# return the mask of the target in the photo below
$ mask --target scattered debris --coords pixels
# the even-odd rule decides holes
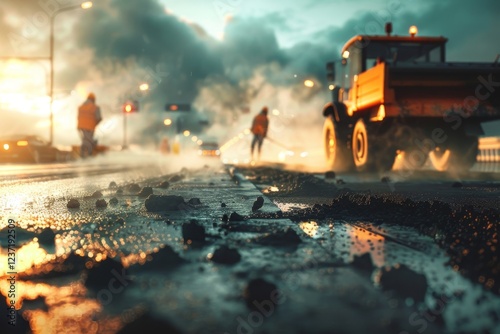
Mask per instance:
[[[274,246],[285,246],[296,245],[302,242],[301,238],[298,235],[292,228],[287,228],[284,230],[279,230],[262,237],[256,240],[260,244]]]
[[[185,177],[185,176],[181,174],[178,174],[171,176],[168,181],[172,182],[170,183],[178,182],[184,179]]]
[[[91,198],[102,198],[103,196],[102,192],[98,191],[95,191],[91,196]]]
[[[152,187],[143,187],[139,193],[138,194],[137,193],[138,197],[145,198],[154,193]]]
[[[170,184],[168,181],[163,181],[157,186],[160,188],[165,189],[169,188]]]
[[[54,232],[52,229],[47,227],[48,228],[44,228],[37,236],[38,240],[40,244],[49,245],[55,245],[54,243],[56,234]]]
[[[258,196],[256,200],[256,202],[255,200],[252,207],[252,211],[254,212],[258,210],[263,206],[264,202],[264,200],[262,196]]]
[[[199,198],[191,198],[188,202],[189,204],[194,205],[200,205],[202,204]]]
[[[229,217],[229,221],[243,221],[246,219],[243,216],[235,212],[232,212]]]
[[[240,253],[236,249],[230,248],[226,245],[222,245],[214,251],[213,255],[211,256],[210,260],[216,263],[225,264],[230,264],[228,265],[234,264],[240,261],[241,257]]]
[[[147,256],[147,260],[143,265],[137,264],[131,267],[140,271],[145,270],[155,270],[162,271],[176,266],[187,262],[182,258],[173,250],[171,246],[166,245],[157,252],[149,254]]]
[[[391,177],[385,176],[381,178],[381,182],[384,183],[388,183],[392,182],[390,178]]]
[[[393,291],[402,298],[412,298],[415,302],[420,302],[424,301],[428,286],[425,275],[417,273],[409,268],[405,265],[398,265],[397,267],[389,268],[383,268],[380,280],[381,287],[385,290]]]
[[[333,171],[328,171],[326,172],[325,173],[325,179],[335,179],[336,175],[337,174]]]
[[[76,199],[70,199],[67,204],[67,208],[71,209],[75,209],[80,208],[80,204],[78,200]]]
[[[141,188],[138,184],[134,183],[130,184],[126,187],[126,190],[130,193],[138,193],[141,189]]]
[[[147,210],[151,212],[174,211],[181,209],[181,205],[185,203],[184,198],[180,196],[172,195],[155,195],[153,194],[148,196],[148,197],[145,201],[145,206]]]
[[[114,260],[110,258],[106,258],[103,262],[94,262],[91,268],[86,270],[86,274],[85,285],[88,288],[94,289],[97,291],[108,287],[108,285],[111,280],[115,281],[123,286],[127,286],[131,282],[130,278],[127,274],[127,271],[120,262]]]
[[[202,243],[205,242],[205,231],[204,227],[200,225],[194,220],[193,220],[188,223],[184,223],[182,226],[182,235],[184,240],[184,244],[198,243]]]
[[[359,256],[355,255],[353,260],[351,264],[354,267],[361,270],[362,271],[372,273],[375,268],[370,254],[369,253],[365,253]]]
[[[262,304],[271,302],[275,305],[279,304],[278,300],[280,295],[279,291],[276,285],[261,278],[253,279],[248,283],[243,292],[243,296],[246,303],[247,307],[253,310],[259,310],[259,308],[262,308]]]
[[[95,203],[96,208],[105,208],[107,207],[107,203],[105,199],[98,199]]]

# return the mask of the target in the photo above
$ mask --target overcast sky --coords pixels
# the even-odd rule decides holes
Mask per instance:
[[[449,37],[447,59],[454,61],[493,61],[500,50],[500,1],[496,0],[423,0],[419,1],[387,0],[172,0],[96,0],[90,10],[74,10],[62,13],[55,19],[55,112],[61,128],[74,127],[76,107],[90,90],[96,93],[107,121],[120,117],[120,106],[129,96],[141,101],[141,109],[164,117],[163,106],[168,102],[193,103],[201,113],[197,116],[227,127],[239,119],[244,123],[249,116],[241,113],[246,107],[255,112],[265,103],[276,109],[286,110],[291,117],[306,112],[312,114],[305,119],[312,124],[322,124],[320,109],[328,98],[324,70],[325,63],[336,58],[342,45],[355,34],[384,34],[384,25],[388,20],[393,23],[395,35],[407,35],[409,26],[416,24],[420,35]],[[0,0],[0,56],[46,57],[49,53],[49,15],[55,10],[80,3],[74,0]],[[25,69],[0,67],[0,111],[8,117],[16,110],[22,113],[39,109],[40,117],[46,119],[47,99],[37,100],[36,96],[47,96],[47,61],[24,64]],[[149,134],[156,130],[147,128],[157,120],[142,116],[137,120]],[[304,91],[302,83],[307,78],[318,82],[314,89]],[[151,88],[146,94],[138,93],[138,84],[148,82]],[[32,122],[41,131],[46,131],[47,123]],[[119,124],[106,124],[110,136]],[[30,96],[16,97],[19,91],[31,91]],[[20,104],[20,98],[37,102]],[[8,130],[16,129],[10,124]]]

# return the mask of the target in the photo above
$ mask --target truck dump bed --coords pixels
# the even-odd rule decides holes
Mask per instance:
[[[461,113],[465,112],[468,116],[477,117],[483,120],[500,119],[500,67],[495,67],[487,64],[467,63],[439,63],[435,64],[416,65],[404,64],[389,66],[388,87],[393,90],[400,107],[402,115],[431,117],[440,116],[447,112],[454,111]]]
[[[432,63],[418,64],[406,63],[390,64],[382,63],[358,75],[349,94],[353,97],[352,110],[357,111],[383,104],[385,105],[386,116],[427,117],[443,117],[446,113],[454,111],[483,121],[500,119],[500,66],[480,63]]]

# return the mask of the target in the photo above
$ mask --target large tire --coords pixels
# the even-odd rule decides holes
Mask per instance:
[[[326,117],[323,130],[323,135],[325,154],[327,165],[330,168],[336,171],[346,171],[352,169],[353,164],[352,157],[347,147],[347,139],[342,138],[336,128],[337,124],[333,120],[333,115]]]
[[[374,142],[374,138],[370,138],[368,129],[363,119],[358,119],[354,127],[353,131],[351,147],[352,147],[352,155],[354,164],[357,170],[361,172],[369,171],[376,172],[384,172],[392,169],[395,160],[396,152],[390,143],[383,144]]]
[[[404,157],[403,165],[405,168],[410,170],[422,168],[425,164],[428,158],[428,152],[418,147],[412,146],[405,149],[403,157]]]
[[[429,158],[434,168],[438,171],[446,172],[444,171],[467,172],[474,165],[477,159],[478,149],[478,137],[468,137],[466,136],[451,143],[448,148],[443,149],[437,148],[429,153]]]

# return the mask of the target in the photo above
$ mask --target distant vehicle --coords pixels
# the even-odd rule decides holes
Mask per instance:
[[[198,150],[198,154],[199,156],[210,157],[220,157],[220,151],[219,144],[216,142],[211,141],[209,142],[204,142],[199,146]]]
[[[466,171],[475,164],[478,151],[478,137],[484,134],[481,123],[500,119],[500,89],[494,89],[500,80],[500,65],[492,59],[492,63],[448,62],[445,58],[445,46],[447,39],[443,37],[417,37],[417,27],[411,26],[409,36],[391,35],[392,26],[389,22],[386,26],[386,35],[372,36],[358,35],[349,40],[342,49],[340,60],[327,64],[327,75],[333,100],[323,108],[324,123],[323,138],[327,163],[333,169],[356,169],[360,171],[382,171],[391,169],[398,153],[404,152],[405,165],[411,168],[421,168],[428,158],[436,170],[443,171],[451,169]]]
[[[33,163],[56,162],[68,161],[71,157],[71,152],[62,151],[51,145],[43,139],[34,135],[14,135],[0,138],[0,162],[19,163]]]

